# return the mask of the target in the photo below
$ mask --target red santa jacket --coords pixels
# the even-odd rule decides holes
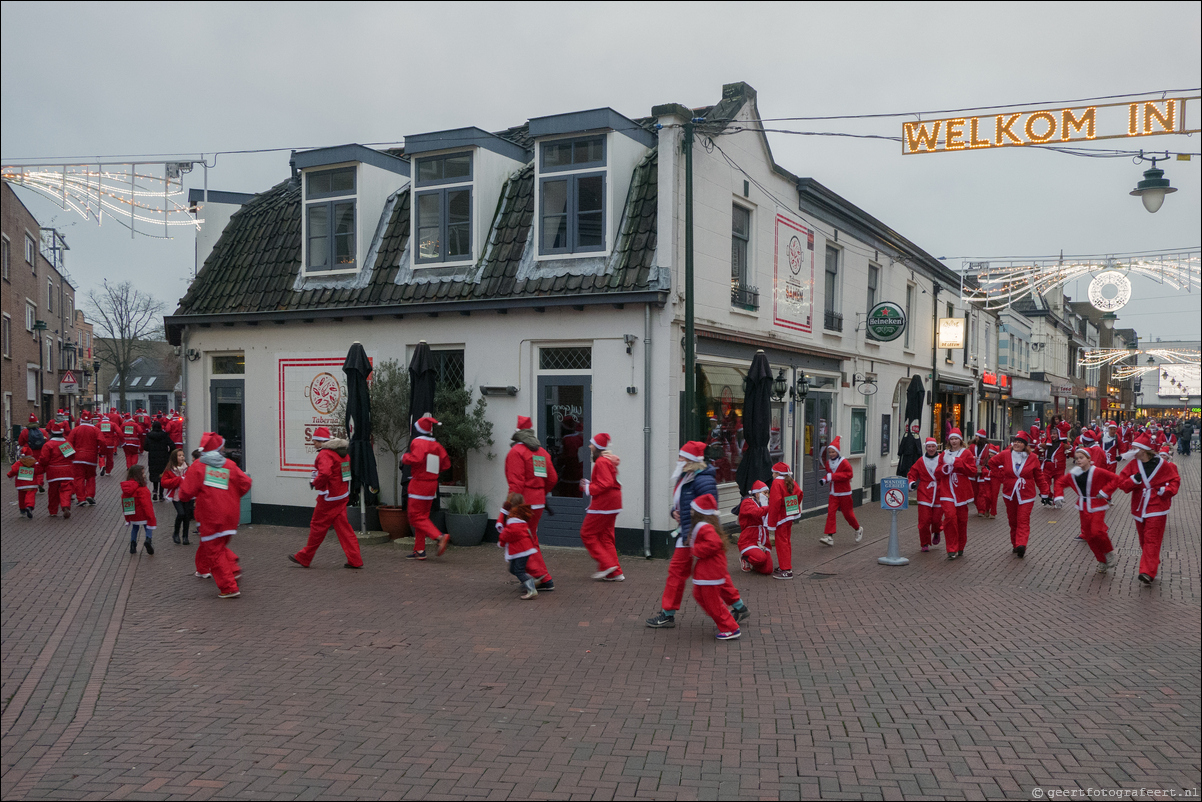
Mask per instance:
[[[341,501],[345,504],[349,498],[351,473],[350,459],[349,454],[339,455],[338,449],[345,449],[348,444],[346,440],[335,439],[326,442],[318,452],[315,462],[312,485],[321,499],[330,502]]]
[[[605,453],[594,462],[590,480],[583,480],[582,487],[591,498],[587,513],[615,515],[621,512],[622,506],[621,484],[618,479],[618,460],[616,456]]]
[[[42,482],[42,469],[37,460],[32,454],[27,454],[20,457],[9,469],[7,476],[15,479],[15,487],[18,491],[36,489]]]
[[[532,555],[537,551],[527,522],[520,518],[512,517],[506,519],[506,523],[499,535],[499,544],[504,548],[504,559],[508,561]]]
[[[832,497],[852,495],[851,483],[853,476],[853,469],[851,465],[845,458],[839,457],[834,461],[824,460],[823,464],[826,472],[824,483],[831,485],[830,496]]]
[[[164,430],[169,434],[174,444],[178,447],[183,445],[183,421],[179,418],[173,418],[165,423]]]
[[[752,496],[743,499],[738,510],[738,523],[741,531],[738,543],[740,556],[752,549],[758,548],[764,550],[768,549],[768,534],[763,522],[769,507],[759,505]]]
[[[89,465],[95,467],[98,461],[102,438],[98,429],[89,422],[84,422],[75,427],[67,437],[76,452],[73,458],[75,464]]]
[[[971,453],[967,448],[956,452],[946,449],[939,457],[938,479],[939,483],[938,493],[940,502],[949,501],[958,506],[967,505],[973,498],[974,492],[969,477],[975,475],[976,465]]]
[[[73,481],[74,477],[73,463],[75,450],[66,439],[59,435],[55,435],[45,443],[39,455],[39,463],[45,471],[48,482]]]
[[[23,448],[29,445],[28,440],[30,429],[29,427],[24,427],[18,437],[18,443],[19,447]],[[44,428],[36,427],[40,432],[44,442],[50,439],[50,433]]]
[[[1143,521],[1148,518],[1167,515],[1170,508],[1172,499],[1180,489],[1180,477],[1175,465],[1163,458],[1158,458],[1155,466],[1150,470],[1139,459],[1133,459],[1119,474],[1119,489],[1131,495],[1131,514],[1138,521]]]
[[[186,467],[177,467],[164,470],[160,479],[162,488],[165,492],[167,500],[173,501],[179,501],[179,489],[182,485],[182,481],[187,469]]]
[[[1109,508],[1110,500],[1119,482],[1118,476],[1111,472],[1094,464],[1086,471],[1076,467],[1056,479],[1054,489],[1056,500],[1063,500],[1065,488],[1070,488],[1077,492],[1076,509],[1086,512],[1103,512]],[[1083,492],[1078,479],[1084,475],[1085,488]]]
[[[508,486],[508,493],[517,493],[522,495],[526,504],[533,509],[542,509],[545,505],[546,494],[552,490],[559,479],[549,454],[544,448],[532,449],[519,441],[513,445],[506,456],[505,463],[505,475]]]
[[[140,451],[142,447],[143,428],[135,421],[130,419],[123,422],[121,427],[122,447],[126,450],[135,450]]]
[[[204,541],[235,534],[240,516],[240,499],[251,489],[252,480],[231,460],[225,459],[220,467],[211,466],[200,460],[190,464],[179,489],[180,502],[196,500],[195,519],[205,532],[200,539]]]
[[[775,532],[778,526],[799,519],[801,515],[801,500],[803,496],[803,491],[799,485],[793,484],[792,493],[787,488],[785,478],[777,477],[772,482],[769,493],[769,501],[765,521],[765,525],[770,532]]]
[[[1039,460],[1032,455],[1027,455],[1020,469],[1016,452],[1011,449],[1007,449],[991,458],[989,465],[994,481],[1001,481],[1003,498],[1016,500],[1020,503],[1032,503],[1038,495],[1048,495],[1049,489],[1047,478],[1039,468]]]
[[[917,503],[923,506],[933,507],[939,505],[938,490],[938,470],[941,458],[938,454],[932,458],[924,455],[916,461],[907,474],[907,478],[911,485],[917,488]]]
[[[990,442],[979,447],[975,444],[968,445],[966,449],[971,455],[967,461],[973,464],[974,470],[969,476],[970,482],[990,481],[990,472],[988,466],[989,460],[999,452],[999,448]]]
[[[1049,429],[1049,437],[1043,448],[1043,453],[1041,458],[1042,468],[1044,472],[1057,476],[1064,473],[1066,465],[1066,440],[1060,438],[1059,433]]]
[[[105,451],[116,448],[121,438],[119,423],[114,423],[110,416],[100,415],[96,420],[95,424],[100,438],[99,443],[100,447]]]
[[[708,523],[701,522],[694,525],[692,537],[692,555],[696,559],[692,577],[694,585],[723,585],[730,581],[729,573],[724,545],[718,532]]]
[[[147,487],[132,480],[125,480],[120,483],[122,510],[126,524],[146,525],[148,529],[156,528],[157,524],[150,491]]]
[[[402,463],[411,467],[411,477],[408,492],[409,499],[432,500],[437,496],[439,473],[452,467],[446,450],[431,436],[423,435],[413,439],[409,450],[402,458]],[[438,466],[438,472],[427,470],[434,465]]]

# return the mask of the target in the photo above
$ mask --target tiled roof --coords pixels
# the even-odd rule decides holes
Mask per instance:
[[[535,208],[533,163],[519,170],[505,182],[481,260],[468,268],[422,268],[414,272],[408,254],[410,195],[408,187],[390,197],[372,241],[368,269],[354,276],[300,277],[301,247],[301,198],[299,182],[288,180],[261,194],[234,214],[168,324],[170,329],[187,322],[186,317],[340,309],[353,313],[368,307],[396,307],[400,305],[640,292],[668,290],[667,279],[655,265],[657,196],[657,151],[652,150],[636,165],[612,256],[601,259],[534,261],[532,229]]]

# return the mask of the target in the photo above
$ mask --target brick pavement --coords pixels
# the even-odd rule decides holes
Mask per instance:
[[[411,565],[394,545],[365,547],[366,571],[347,572],[332,536],[308,572],[283,559],[304,540],[301,530],[248,526],[233,542],[246,570],[239,601],[218,601],[212,583],[191,578],[192,551],[160,536],[156,557],[129,557],[112,480],[101,480],[100,507],[79,511],[70,522],[38,520],[17,521],[11,484],[2,491],[3,798],[259,799],[422,798],[1030,798],[1032,788],[1197,788],[1201,765],[1199,457],[1183,464],[1184,487],[1171,516],[1161,576],[1150,589],[1135,582],[1138,548],[1125,503],[1108,516],[1122,557],[1116,574],[1098,576],[1086,546],[1075,539],[1076,511],[1035,508],[1032,546],[1025,561],[1010,556],[1004,520],[970,519],[966,559],[952,563],[918,551],[913,511],[903,521],[904,568],[881,567],[888,516],[867,506],[858,511],[870,534],[857,546],[844,528],[833,549],[816,544],[822,521],[806,520],[795,538],[799,578],[791,584],[734,572],[753,615],[740,642],[721,643],[690,599],[675,630],[648,631],[640,622],[655,610],[667,564],[627,558],[625,584],[589,583],[590,562],[582,550],[547,550],[559,590],[522,604],[494,548],[451,550],[445,559]],[[170,528],[169,505],[160,505],[160,528]]]

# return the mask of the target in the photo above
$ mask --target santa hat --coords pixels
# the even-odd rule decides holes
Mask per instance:
[[[829,449],[834,449],[841,457],[841,439],[839,436],[835,436],[831,442],[827,447]]]
[[[706,493],[696,498],[690,504],[691,509],[704,515],[718,515],[717,501],[714,495]]]
[[[692,462],[703,462],[704,458],[705,444],[698,441],[689,441],[684,444],[677,453],[679,457]]]
[[[331,439],[329,428],[322,426],[324,427],[319,427],[312,433],[312,441],[327,441]]]
[[[518,416],[517,418],[516,431],[528,430],[534,428],[533,423],[531,418],[526,416]]]
[[[960,429],[955,427],[950,430],[947,436],[948,440],[953,437],[960,439],[963,443],[963,437]]]
[[[66,432],[66,426],[60,421],[53,422],[47,427],[49,432],[53,435],[60,435]]]
[[[974,435],[978,437],[987,439],[988,435],[987,431],[983,428],[978,430]]]
[[[37,416],[34,414],[30,414],[28,421],[28,423],[37,425],[39,423]]]
[[[30,446],[26,445],[21,448],[21,456],[34,456],[34,452]]]
[[[92,417],[90,411],[85,409],[81,412],[80,417],[80,421],[90,421]]]
[[[1134,448],[1147,450],[1148,451],[1154,451],[1154,449],[1151,438],[1145,433],[1136,438],[1132,444]]]
[[[1113,421],[1109,421],[1105,424],[1107,428],[1118,428],[1118,426],[1117,422]]]
[[[924,450],[927,445],[934,445],[937,449],[938,445],[937,440],[933,437],[927,437],[924,441]]]
[[[753,495],[768,491],[769,489],[767,485],[762,481],[758,480],[752,485],[751,492]]]
[[[223,447],[225,443],[224,438],[215,432],[207,432],[202,435],[200,446],[201,452],[209,452],[220,451]]]
[[[436,419],[430,416],[423,416],[417,420],[414,426],[418,431],[425,435],[431,435],[435,426],[441,425]]]
[[[779,462],[774,464],[771,469],[774,474],[787,475],[791,475],[791,470],[788,464],[784,462]]]
[[[606,433],[598,433],[590,440],[590,444],[599,449],[604,450],[608,448],[612,438]]]
[[[1011,441],[1019,441],[1028,446],[1032,437],[1026,432],[1020,430],[1011,437]]]
[[[1083,445],[1078,445],[1074,451],[1074,455],[1077,453],[1083,453],[1092,460],[1093,455],[1089,448]]]
[[[1080,440],[1083,442],[1094,442],[1094,432],[1088,429],[1082,429],[1080,436]]]

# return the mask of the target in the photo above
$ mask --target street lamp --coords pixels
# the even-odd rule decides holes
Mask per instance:
[[[1156,167],[1156,161],[1167,159],[1167,153],[1162,157],[1144,157],[1142,150],[1136,159],[1152,161],[1152,167],[1143,173],[1144,179],[1138,182],[1136,188],[1129,193],[1130,195],[1140,197],[1145,209],[1151,213],[1157,212],[1161,207],[1166,195],[1177,191],[1177,189],[1171,186],[1168,179],[1163,178],[1164,171]]]
[[[773,399],[778,402],[783,400],[788,389],[788,384],[785,375],[785,371],[782,367],[778,372],[778,374],[773,383],[772,392],[773,390]]]

